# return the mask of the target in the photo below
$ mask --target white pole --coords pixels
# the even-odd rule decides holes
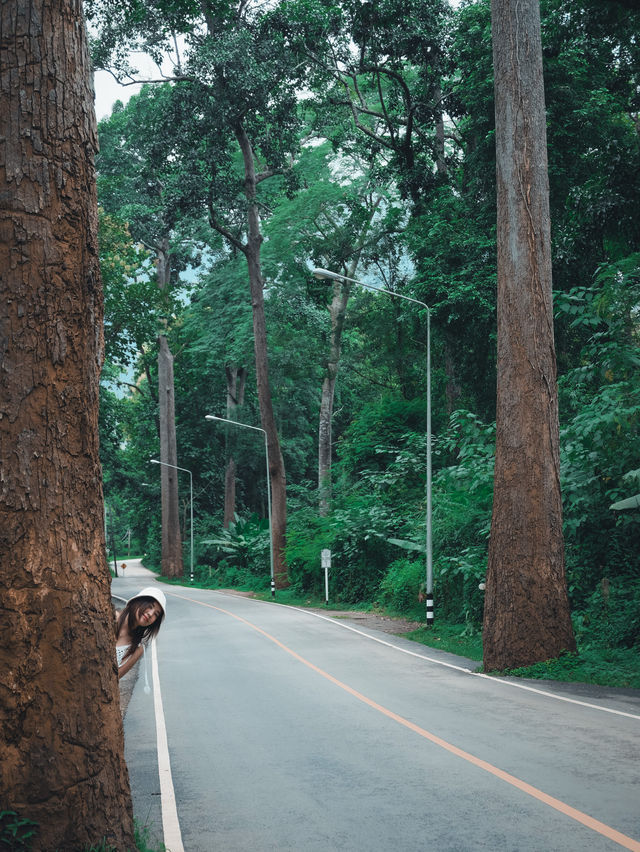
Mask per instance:
[[[325,603],[328,604],[329,598],[329,570],[331,563],[331,552],[328,548],[321,549],[321,564],[324,569],[325,575]]]

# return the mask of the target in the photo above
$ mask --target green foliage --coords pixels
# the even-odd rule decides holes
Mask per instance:
[[[14,811],[10,810],[2,810],[0,813],[0,849],[4,852],[29,852],[32,848],[33,841],[39,829],[38,823],[27,818],[21,817]]]
[[[584,342],[580,354],[580,363],[560,381],[561,409],[564,413],[561,431],[561,462],[569,591],[575,608],[586,617],[592,629],[605,641],[628,645],[629,636],[620,624],[616,627],[604,618],[605,609],[594,604],[604,583],[611,585],[613,595],[620,584],[631,597],[629,607],[640,607],[636,582],[640,569],[639,555],[640,529],[634,516],[615,516],[608,506],[630,493],[625,475],[640,465],[638,442],[640,426],[640,386],[638,370],[640,355],[636,317],[640,294],[640,256],[635,254],[616,263],[603,265],[597,272],[592,288],[577,288],[556,297],[557,311],[570,327],[582,332]]]
[[[586,601],[584,607],[575,614],[575,632],[580,645],[585,648],[595,647],[640,649],[640,579],[627,576],[610,581],[606,579],[601,582]]]
[[[138,821],[134,819],[135,837],[137,852],[167,852],[165,844],[159,841],[151,839],[151,832],[149,826],[145,825],[141,825]]]
[[[380,601],[392,610],[417,619],[424,616],[424,606],[420,603],[418,593],[425,585],[425,560],[415,561],[406,558],[394,560],[390,565],[380,584]]]
[[[476,661],[482,661],[482,640],[478,631],[469,631],[467,624],[452,623],[436,617],[433,627],[425,627],[406,634],[407,638],[425,645],[455,654]]]
[[[416,603],[425,581],[425,563],[411,555],[416,552],[424,553],[425,527],[424,504],[425,474],[425,434],[398,431],[412,423],[420,408],[389,397],[379,405],[364,409],[362,417],[347,431],[340,444],[340,489],[328,518],[318,518],[311,507],[300,507],[290,515],[287,555],[295,584],[304,591],[318,591],[321,585],[320,550],[328,547],[332,552],[331,588],[336,601],[381,600],[405,613],[424,617]],[[435,591],[439,612],[447,618],[466,620],[471,631],[481,622],[483,599],[478,585],[485,575],[492,492],[494,426],[486,426],[470,412],[459,411],[452,416],[449,430],[438,439],[435,458],[454,462],[437,470],[433,482],[433,524]],[[395,446],[391,443],[395,426]]]
[[[214,584],[237,586],[260,579],[267,583],[270,561],[269,554],[270,542],[268,520],[259,518],[255,515],[243,519],[236,514],[235,519],[228,527],[220,529],[215,539],[201,539],[199,543],[198,563],[200,576],[204,575],[206,569]]]
[[[158,292],[149,252],[140,244],[134,244],[127,222],[99,209],[99,241],[100,265],[104,291],[105,356],[107,360],[123,366],[129,365],[147,342],[154,338],[156,327],[156,315],[158,308]]]
[[[495,438],[495,424],[485,425],[474,413],[462,410],[452,413],[448,431],[438,440],[437,453],[441,460],[452,462],[440,468],[434,477],[433,518],[434,573],[435,577],[434,592],[437,596],[439,613],[453,622],[463,620],[473,629],[478,628],[482,620],[483,596],[478,587],[486,572],[493,489],[493,469]]]
[[[134,819],[135,852],[166,852],[166,846],[161,842],[151,840],[149,826],[142,826]],[[82,852],[120,852],[117,849],[103,839],[100,843],[85,848]]]
[[[397,524],[397,520],[387,507],[376,503],[375,498],[354,496],[333,509],[329,517],[320,518],[310,511],[292,513],[289,520],[287,555],[291,570],[291,578],[295,587],[303,591],[320,591],[324,575],[320,563],[321,549],[328,548],[332,554],[331,579],[331,597],[337,601],[351,603],[374,600],[377,596],[380,582],[394,548],[385,542]]]

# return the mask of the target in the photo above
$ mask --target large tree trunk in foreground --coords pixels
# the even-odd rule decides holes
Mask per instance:
[[[128,775],[123,756],[123,738],[114,650],[115,634],[105,553],[101,475],[98,453],[98,388],[102,354],[102,294],[98,263],[94,154],[97,142],[85,33],[80,0],[13,0],[0,5],[0,271],[4,293],[0,307],[0,569],[0,700],[1,806],[40,824],[35,850],[76,850],[105,840],[120,851],[135,847]]]
[[[551,261],[545,113],[538,0],[492,0],[492,21],[496,109],[498,255],[498,360],[497,435],[493,509],[484,618],[484,667],[486,671],[521,666],[557,656],[562,650],[575,648],[565,581],[559,460],[559,432],[551,286]]]
[[[165,335],[159,335],[158,340],[159,427],[160,434],[162,537],[162,556],[161,567],[162,575],[168,577],[180,577],[184,574],[180,522],[178,481],[176,437],[173,358]]]

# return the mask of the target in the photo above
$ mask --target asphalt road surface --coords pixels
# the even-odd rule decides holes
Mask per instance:
[[[345,850],[352,852],[469,852],[473,850],[534,850],[538,852],[595,852],[625,848],[640,851],[640,692],[533,682],[503,682],[470,673],[475,664],[405,640],[299,610],[227,594],[167,585],[168,613],[148,662],[152,693],[144,693],[144,673],[138,676],[125,719],[125,740],[136,818],[149,828],[151,840],[164,838],[169,852],[307,852]],[[142,568],[114,581],[113,592],[127,598],[151,581]]]

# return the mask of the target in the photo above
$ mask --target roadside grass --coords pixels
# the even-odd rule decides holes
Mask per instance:
[[[166,847],[162,842],[151,840],[148,826],[141,826],[134,818],[134,833],[136,846],[134,852],[167,852]],[[118,852],[117,849],[103,840],[100,844],[88,847],[82,852]]]
[[[624,688],[640,689],[640,655],[637,649],[614,649],[590,646],[586,648],[579,648],[576,653],[566,653],[555,659],[549,660],[527,667],[514,669],[490,674],[497,674],[536,679],[542,679],[586,683],[595,685]]]
[[[479,630],[473,630],[464,624],[453,624],[438,620],[431,628],[423,627],[406,634],[405,637],[413,641],[476,661],[482,662],[482,639]]]
[[[537,663],[530,666],[488,673],[492,675],[575,682],[604,686],[640,689],[640,655],[637,649],[608,648],[603,646],[583,645],[574,653],[566,653],[557,658]],[[430,629],[422,628],[405,636],[409,639],[481,662],[482,658],[482,641],[480,633],[469,635],[466,626],[439,623]]]
[[[135,837],[137,852],[167,852],[166,847],[162,842],[156,841],[152,841],[150,837],[150,828],[146,825],[142,826],[134,819],[135,833]]]

